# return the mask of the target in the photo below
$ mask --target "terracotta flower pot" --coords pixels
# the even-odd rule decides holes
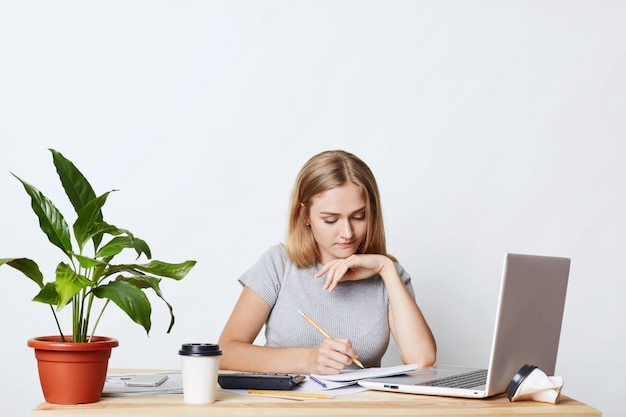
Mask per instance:
[[[118,346],[118,340],[113,338],[95,336],[91,342],[87,343],[61,342],[61,336],[46,336],[29,339],[28,346],[33,347],[37,358],[40,381],[45,400],[50,403],[61,404],[75,404],[96,402],[100,400],[106,377],[108,362],[112,348]],[[66,336],[66,340],[71,340],[71,336]]]

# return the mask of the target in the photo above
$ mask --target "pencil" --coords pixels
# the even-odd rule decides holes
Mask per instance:
[[[323,335],[327,338],[331,338],[331,336],[316,323],[310,318],[300,310],[298,310],[298,313],[303,316],[304,320],[305,319]],[[361,368],[365,368],[364,367],[361,362],[357,359],[351,357],[351,359],[355,364]]]
[[[307,398],[326,399],[330,399],[334,398],[333,396],[324,394],[302,393],[288,391],[270,390],[263,390],[249,389],[247,394],[264,395],[279,396],[299,398]]]

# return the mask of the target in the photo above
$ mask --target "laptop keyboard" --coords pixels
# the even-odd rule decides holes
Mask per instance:
[[[418,384],[421,385],[442,387],[461,388],[471,388],[481,386],[486,384],[487,371],[485,368],[480,370],[472,371],[467,373],[446,377],[436,379]]]

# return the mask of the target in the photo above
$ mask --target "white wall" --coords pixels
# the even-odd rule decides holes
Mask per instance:
[[[174,306],[178,323],[168,336],[165,306],[156,302],[150,338],[118,311],[109,310],[98,332],[121,339],[109,363],[115,367],[177,368],[179,344],[191,341],[215,342],[240,291],[236,278],[270,245],[283,240],[288,196],[297,170],[314,152],[339,147],[360,155],[376,172],[382,192],[390,248],[414,277],[418,299],[437,337],[440,362],[487,365],[502,258],[507,251],[572,257],[572,268],[557,370],[566,380],[564,392],[603,411],[608,416],[621,415],[621,384],[616,372],[626,367],[623,354],[626,283],[624,277],[626,185],[624,108],[626,104],[626,5],[619,1],[304,1],[4,1],[0,2],[0,257],[32,257],[50,274],[61,258],[40,231],[23,190],[9,172],[14,172],[41,189],[64,210],[70,210],[58,183],[47,147],[59,150],[78,165],[98,192],[121,189],[110,197],[104,218],[149,241],[155,258],[170,261],[198,259],[198,266],[182,284],[163,284],[164,292]],[[26,347],[27,337],[56,332],[46,306],[29,302],[37,288],[9,267],[0,268],[3,343],[2,415],[24,415],[41,400],[32,349]],[[385,361],[398,361],[392,352]]]

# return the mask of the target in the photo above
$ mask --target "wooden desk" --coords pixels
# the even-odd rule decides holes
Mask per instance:
[[[489,399],[458,399],[372,391],[336,396],[332,399],[309,399],[302,401],[297,401],[259,396],[241,395],[218,390],[215,403],[206,405],[192,405],[184,404],[182,394],[145,397],[105,397],[98,403],[68,406],[43,403],[30,413],[28,417],[89,416],[173,417],[220,416],[232,417],[237,416],[331,416],[335,417],[348,416],[456,416],[460,415],[481,416],[602,416],[599,411],[587,405],[563,396],[557,405],[535,402],[509,402],[505,396]]]

